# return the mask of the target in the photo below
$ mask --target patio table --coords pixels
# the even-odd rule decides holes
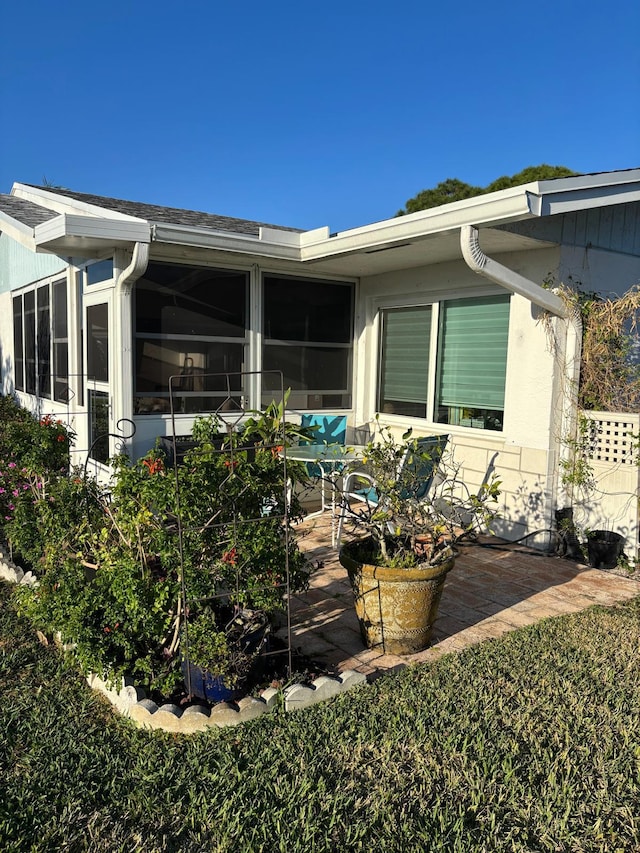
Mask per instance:
[[[336,498],[338,489],[337,484],[339,476],[345,467],[357,462],[362,458],[366,449],[365,445],[344,445],[331,444],[303,445],[286,448],[286,458],[294,461],[298,461],[317,465],[320,469],[322,479],[330,483],[331,491],[331,502],[328,506],[324,501],[324,492],[321,509],[317,512],[309,514],[306,518],[311,518],[330,509],[332,517],[331,529],[332,533],[332,547],[336,547],[337,542],[336,531]]]

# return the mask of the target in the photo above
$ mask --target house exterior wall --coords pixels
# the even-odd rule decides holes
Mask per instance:
[[[603,296],[621,295],[631,287],[640,283],[640,206],[636,202],[566,213],[560,216],[525,221],[502,227],[509,231],[541,240],[550,240],[556,242],[562,247],[559,265],[550,281],[555,284],[580,285],[584,291],[594,291]]]
[[[412,425],[416,435],[448,431],[456,462],[461,463],[463,480],[471,491],[477,491],[490,472],[495,471],[502,483],[502,517],[495,527],[496,532],[511,539],[552,526],[557,462],[562,426],[561,398],[566,337],[566,322],[555,319],[548,325],[541,321],[541,312],[523,297],[512,295],[511,300],[505,397],[504,430],[500,432],[440,424],[425,420],[383,415],[380,420],[400,432]],[[501,289],[471,271],[463,261],[424,267],[362,279],[357,317],[358,330],[356,423],[369,421],[375,414],[378,355],[377,313],[380,307],[423,303],[437,300],[504,293]],[[495,260],[536,282],[543,282],[558,265],[559,252],[556,248],[501,256]]]
[[[37,255],[4,233],[0,233],[0,391],[5,394],[14,392],[13,375],[13,319],[12,292],[30,284],[55,275],[66,274],[67,264],[64,259],[53,255]],[[22,401],[25,406],[30,407],[32,401],[25,395]]]
[[[594,291],[605,297],[621,296],[632,287],[640,284],[640,257],[592,247],[572,246],[563,246],[558,274],[558,281],[567,285],[578,284],[586,292]]]
[[[11,294],[7,291],[0,294],[0,392],[7,395],[13,391],[13,336],[12,307]]]
[[[4,233],[0,233],[0,294],[4,294],[45,277],[65,270],[66,266],[65,260],[55,255],[35,254]]]

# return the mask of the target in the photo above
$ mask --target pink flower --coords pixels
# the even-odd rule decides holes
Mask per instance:
[[[8,467],[12,469],[17,467],[16,464],[17,463],[11,462],[8,465]]]
[[[5,493],[6,490],[4,488],[0,488],[0,494]]]
[[[9,504],[8,507],[9,510],[13,511],[15,508],[15,506],[13,504]]]
[[[19,495],[19,491],[18,489],[14,489],[12,492],[12,493],[14,497],[18,497]]]

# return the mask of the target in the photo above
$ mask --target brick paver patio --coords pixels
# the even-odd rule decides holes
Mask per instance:
[[[448,575],[434,629],[434,643],[428,650],[405,657],[384,654],[382,649],[366,650],[362,641],[353,605],[353,597],[346,571],[339,563],[337,551],[331,547],[330,517],[328,513],[300,524],[301,547],[318,567],[312,576],[309,590],[292,598],[292,646],[333,671],[353,669],[371,676],[413,663],[433,660],[445,653],[456,651],[544,618],[580,611],[594,604],[611,605],[640,595],[640,581],[518,546],[491,539],[486,540],[493,547],[471,544],[462,546],[454,568]]]

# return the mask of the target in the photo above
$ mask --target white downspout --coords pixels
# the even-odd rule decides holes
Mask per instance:
[[[477,228],[465,224],[461,229],[460,240],[463,257],[470,269],[506,289],[523,296],[535,305],[566,321],[566,339],[562,381],[567,384],[562,390],[562,409],[560,427],[560,460],[569,460],[572,450],[565,439],[575,437],[577,425],[577,401],[582,339],[582,322],[578,309],[570,307],[553,291],[543,289],[537,284],[487,256],[480,248]],[[556,484],[556,500],[559,507],[570,506],[573,498],[572,489],[564,487],[558,478]]]
[[[479,246],[478,229],[469,225],[463,225],[461,229],[460,241],[463,256],[468,266],[475,272],[511,291],[523,296],[536,305],[557,316],[567,319],[569,313],[566,304],[552,291],[543,289],[537,284],[485,255]]]
[[[118,421],[122,419],[133,419],[133,377],[134,369],[132,347],[133,330],[132,325],[132,291],[134,283],[143,275],[148,266],[150,245],[145,242],[135,242],[131,261],[127,267],[119,273],[115,285],[115,333],[116,352],[121,364],[120,375],[116,374],[116,382],[113,390],[114,404],[114,424],[117,428]],[[129,435],[129,430],[125,427],[125,435]]]

